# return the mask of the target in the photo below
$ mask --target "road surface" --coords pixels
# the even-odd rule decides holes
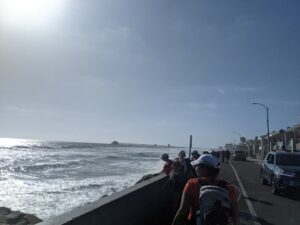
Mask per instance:
[[[256,161],[248,161],[231,161],[231,164],[222,163],[220,177],[221,178],[225,179],[235,185],[244,187],[244,192],[239,202],[240,225],[300,225],[300,193],[296,196],[278,196],[271,194],[271,186],[261,185],[259,177],[260,171],[260,163]],[[234,171],[236,171],[237,177]]]

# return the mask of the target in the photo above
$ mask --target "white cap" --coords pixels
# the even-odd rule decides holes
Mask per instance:
[[[196,166],[201,164],[204,165],[215,168],[220,168],[220,162],[218,158],[214,156],[209,154],[204,154],[206,155],[201,155],[198,159],[191,162],[191,165]]]

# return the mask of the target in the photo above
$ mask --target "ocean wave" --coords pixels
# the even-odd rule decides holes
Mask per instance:
[[[153,173],[160,170],[163,164],[160,158],[161,154],[165,151],[169,153],[171,158],[177,154],[178,149],[171,150],[167,149],[152,148],[129,146],[122,147],[121,145],[116,146],[100,144],[60,142],[50,142],[33,141],[29,142],[18,142],[17,146],[5,147],[0,149],[8,149],[2,151],[0,162],[1,187],[0,190],[0,202],[22,209],[26,209],[37,214],[41,218],[45,219],[55,215],[59,215],[70,210],[74,207],[90,202],[96,201],[99,197],[110,195],[115,192],[125,189],[135,184],[144,174]]]
[[[100,188],[104,186],[105,185],[101,184],[91,183],[92,184],[80,185],[68,188],[64,188],[61,190],[68,191],[74,191],[86,189],[91,189]]]
[[[159,154],[151,152],[142,152],[138,153],[134,153],[130,155],[132,156],[135,157],[150,158],[148,157],[153,158],[158,158],[159,156]]]
[[[86,144],[81,144],[75,145],[77,144],[73,145],[75,144],[71,145],[61,145],[60,148],[65,149],[77,149],[88,148],[92,148],[96,147],[94,145]]]
[[[128,160],[128,157],[122,156],[109,155],[105,157],[106,159],[113,160]]]
[[[14,167],[10,167],[10,170],[14,172],[22,172],[37,171],[50,169],[67,168],[76,166],[80,165],[80,162],[76,161],[72,161],[74,162],[64,163],[46,164],[30,165],[26,165]]]
[[[17,149],[28,149],[31,147],[28,145],[15,145],[17,146],[13,146],[10,148]]]
[[[8,149],[29,149],[33,150],[38,149],[57,149],[57,147],[55,146],[39,145],[14,145],[16,146],[8,147]]]
[[[32,144],[20,145],[16,145],[9,147],[2,147],[0,148],[17,149],[75,149],[90,148],[94,148],[95,146],[91,144],[65,144],[67,145],[61,144],[56,144],[58,143],[53,144],[49,143],[49,144],[42,143],[44,144]]]

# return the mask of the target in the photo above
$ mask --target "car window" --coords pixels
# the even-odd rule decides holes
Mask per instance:
[[[276,163],[277,165],[288,166],[300,166],[300,155],[296,155],[290,154],[292,155],[277,155],[276,158]]]
[[[235,154],[244,154],[246,152],[242,151],[235,151]]]
[[[271,154],[268,160],[267,160],[269,164],[274,164],[274,156],[275,155]]]
[[[269,160],[271,156],[271,154],[269,154],[266,156],[266,160]]]

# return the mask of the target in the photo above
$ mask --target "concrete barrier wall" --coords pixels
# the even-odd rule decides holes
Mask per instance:
[[[149,180],[143,182],[125,190],[104,198],[100,199],[97,201],[75,209],[69,212],[52,219],[39,223],[38,225],[101,225],[113,225],[117,224],[124,225],[131,225],[164,224],[169,223],[172,216],[171,205],[174,197],[171,190],[164,185],[167,179],[166,175],[160,175]]]

